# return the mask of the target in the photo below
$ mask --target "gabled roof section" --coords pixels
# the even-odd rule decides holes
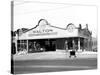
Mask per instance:
[[[73,29],[79,29],[76,27],[75,26],[73,23],[69,23],[66,27],[67,28],[62,28],[54,26],[48,23],[48,21],[44,19],[40,19],[38,22],[38,24],[34,27],[30,29],[27,30],[20,35],[21,37],[23,34],[27,34],[27,32],[29,32],[34,29],[34,30],[39,28],[40,29],[45,28],[45,26],[48,27],[56,28],[57,30],[61,29],[60,30],[68,30],[68,32],[73,32]],[[63,32],[64,31],[62,31],[62,32]]]
[[[34,27],[30,29],[29,29],[25,32],[23,33],[25,33],[36,28],[42,24],[40,23],[44,21],[45,23],[45,25],[49,25],[50,27],[59,28],[57,29],[67,30],[67,28],[62,28],[54,26],[49,24],[47,20],[43,19],[41,19],[37,22],[39,23]]]
[[[70,23],[66,28],[62,28],[51,25],[44,19],[40,19],[38,23],[39,24],[34,27],[28,30],[21,35],[20,34],[19,39],[36,39],[49,38],[56,38],[69,37],[77,37],[78,35],[78,31],[74,25],[75,24]]]

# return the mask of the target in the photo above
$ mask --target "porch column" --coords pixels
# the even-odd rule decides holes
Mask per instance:
[[[27,39],[27,54],[29,49],[28,41]]]
[[[16,53],[17,55],[18,51],[17,40],[15,41]]]
[[[73,50],[75,50],[75,42],[73,38],[72,42],[73,46]]]
[[[68,41],[66,39],[65,44],[65,50],[68,51]]]
[[[16,34],[15,41],[16,53],[17,55],[18,53],[18,42],[19,38],[18,40],[18,34]]]
[[[80,38],[78,38],[78,51],[80,51]]]

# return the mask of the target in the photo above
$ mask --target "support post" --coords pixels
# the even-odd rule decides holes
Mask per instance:
[[[16,38],[15,42],[16,50],[16,54],[18,54],[18,35],[16,33],[16,37],[15,40]]]
[[[15,42],[16,48],[16,55],[18,53],[18,49],[17,42],[17,38],[16,40],[16,44]]]
[[[28,41],[27,39],[27,54],[29,49]]]
[[[73,46],[73,50],[75,50],[75,43],[74,39],[72,40]]]
[[[66,39],[65,44],[65,50],[68,51],[68,43]]]
[[[80,38],[78,38],[78,51],[80,51]]]

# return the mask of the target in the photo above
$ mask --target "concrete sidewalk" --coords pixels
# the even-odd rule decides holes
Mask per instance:
[[[59,60],[68,59],[72,59],[75,57],[69,58],[69,52],[67,52],[64,50],[56,50],[58,51],[45,52],[35,53],[25,54],[21,55],[17,55],[17,54],[13,56],[13,59],[16,60]],[[91,58],[97,58],[97,52],[94,52],[87,51],[83,52],[77,52],[76,55],[77,56],[76,59],[79,58],[88,58],[86,59]]]

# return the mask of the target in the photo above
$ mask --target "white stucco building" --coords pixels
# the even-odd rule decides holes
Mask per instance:
[[[88,25],[86,25],[86,28],[82,29],[81,24],[79,24],[79,27],[75,27],[75,25],[71,23],[66,26],[66,28],[61,28],[50,25],[45,19],[40,19],[37,25],[35,26],[37,27],[34,27],[22,33],[19,34],[21,35],[18,35],[15,37],[16,39],[15,43],[16,53],[20,51],[26,51],[27,53],[31,53],[41,51],[55,51],[60,49],[61,50],[66,50],[75,49],[77,51],[84,50],[82,51],[87,50],[91,50],[92,46],[91,39],[92,41],[91,37],[92,39],[91,35],[93,34],[88,30]]]

